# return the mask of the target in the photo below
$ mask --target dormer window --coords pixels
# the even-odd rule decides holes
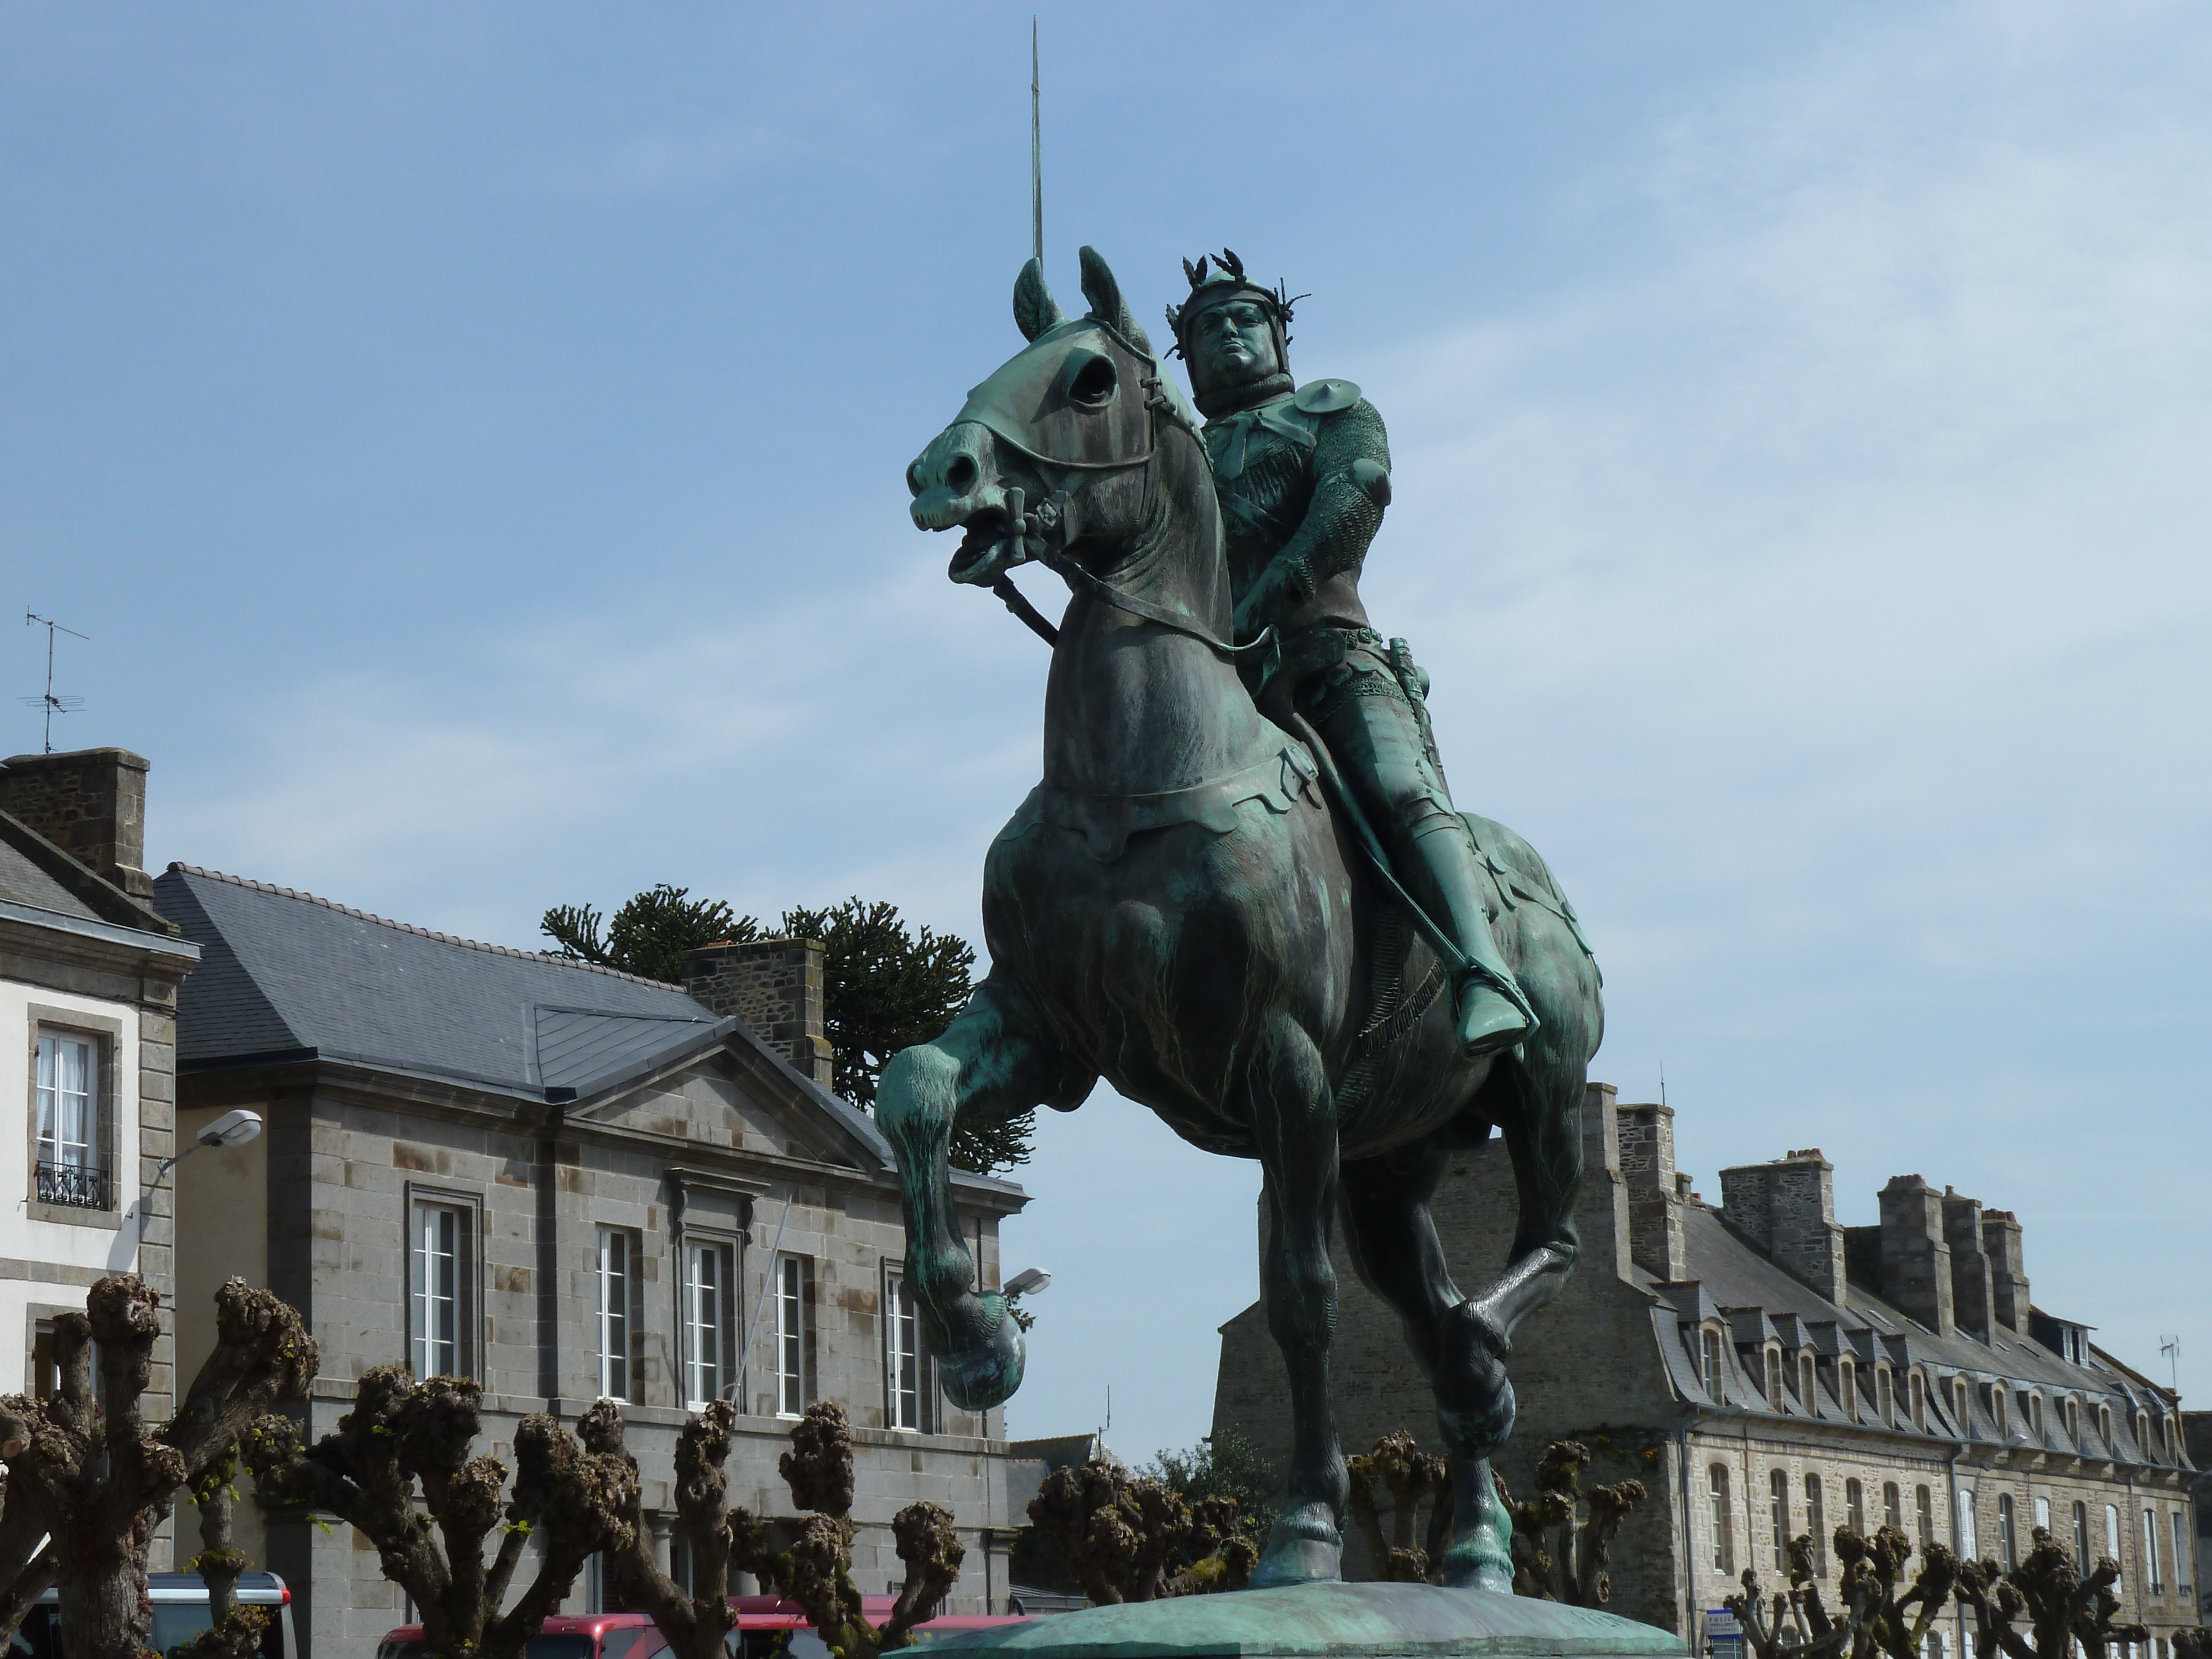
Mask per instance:
[[[2135,1414],[2134,1422],[2135,1437],[2139,1455],[2148,1457],[2150,1449],[2149,1420],[2148,1413],[2139,1411]]]
[[[2099,1434],[2107,1451],[2111,1450],[2112,1444],[2112,1418],[2110,1406],[2100,1404],[2098,1409],[2098,1424]]]
[[[1856,1422],[1859,1408],[1855,1360],[1847,1355],[1838,1358],[1839,1395],[1844,1413],[1847,1419]]]
[[[1723,1374],[1721,1339],[1718,1331],[1709,1327],[1700,1330],[1701,1381],[1707,1395],[1717,1402],[1722,1398],[1722,1381]]]
[[[1988,1402],[1990,1413],[1997,1436],[2001,1440],[2008,1437],[2010,1428],[2008,1418],[2008,1390],[2002,1382],[1994,1382],[1989,1385]]]
[[[1809,1415],[1816,1409],[1816,1377],[1814,1359],[1810,1351],[1800,1354],[1798,1364],[1798,1382],[1801,1402]]]
[[[2031,1438],[2041,1443],[2045,1439],[2044,1423],[2044,1401],[2040,1394],[2031,1394],[2028,1397],[2029,1429]]]
[[[1893,1385],[1892,1373],[1887,1366],[1877,1366],[1877,1414],[1885,1425],[1894,1425]]]
[[[2080,1401],[2075,1398],[2069,1395],[2063,1401],[2063,1415],[2066,1431],[2069,1438],[2078,1450],[2080,1444],[2081,1433]]]
[[[1954,1377],[1952,1386],[1954,1413],[1960,1435],[1964,1438],[1971,1434],[1968,1381],[1962,1376]]]
[[[1915,1426],[1924,1431],[1927,1426],[1927,1398],[1925,1377],[1923,1372],[1916,1369],[1909,1376],[1910,1405],[1912,1421]]]
[[[1782,1354],[1778,1345],[1769,1345],[1765,1352],[1765,1392],[1768,1402],[1773,1410],[1781,1411],[1784,1408],[1784,1368]]]

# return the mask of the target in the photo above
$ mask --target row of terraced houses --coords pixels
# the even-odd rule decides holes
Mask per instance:
[[[52,1389],[52,1324],[101,1273],[133,1268],[174,1297],[148,1408],[155,1415],[212,1347],[211,1293],[233,1273],[277,1291],[308,1317],[324,1361],[306,1416],[314,1434],[333,1427],[367,1367],[391,1363],[479,1379],[495,1450],[530,1411],[571,1419],[602,1395],[626,1401],[657,1547],[680,1574],[669,1488],[673,1436],[690,1410],[714,1397],[740,1405],[731,1496],[758,1511],[787,1508],[775,1468],[792,1419],[816,1399],[843,1402],[857,1426],[859,1577],[872,1593],[898,1577],[887,1521],[917,1497],[952,1509],[969,1553],[954,1611],[1006,1610],[1007,1549],[1033,1470],[1010,1455],[1000,1413],[961,1413],[938,1391],[905,1285],[893,1159],[869,1116],[830,1091],[818,946],[788,939],[697,952],[681,987],[431,933],[294,890],[179,864],[151,879],[141,866],[147,763],[119,749],[14,757],[0,768],[0,1066],[21,1066],[22,1133],[0,1137],[0,1180],[20,1194],[0,1255],[0,1392]],[[2032,1303],[2020,1222],[1909,1176],[1881,1189],[1877,1224],[1838,1224],[1830,1164],[1815,1151],[1723,1172],[1717,1206],[1674,1167],[1672,1114],[1592,1085],[1585,1103],[1581,1267],[1559,1304],[1520,1338],[1512,1365],[1523,1413],[1505,1471],[1522,1487],[1547,1441],[1577,1437],[1653,1492],[1616,1547],[1614,1609],[1692,1635],[1747,1568],[1777,1583],[1784,1540],[1848,1521],[2010,1561],[2040,1525],[2081,1557],[2117,1556],[2128,1613],[2153,1630],[2151,1659],[2169,1659],[2172,1632],[2202,1620],[2212,1420],[2092,1342],[2089,1324]],[[241,1546],[292,1584],[307,1659],[363,1652],[407,1610],[352,1529],[245,1514]],[[1430,1423],[1433,1411],[1392,1318],[1338,1261],[1337,1406],[1351,1443]],[[1256,1306],[1224,1326],[1215,1422],[1278,1454],[1288,1418],[1279,1364]],[[1436,1201],[1446,1246],[1470,1278],[1509,1245],[1512,1180],[1494,1146],[1460,1156]],[[963,1174],[955,1193],[987,1285],[1000,1282],[999,1224],[1026,1201],[1012,1183]],[[259,1139],[161,1164],[216,1117],[242,1106],[264,1119]],[[1929,1659],[1965,1659],[1959,1627],[1944,1626]]]

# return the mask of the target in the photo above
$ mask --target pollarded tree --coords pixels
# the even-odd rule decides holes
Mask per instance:
[[[1648,1489],[1637,1480],[1583,1489],[1582,1474],[1591,1460],[1589,1448],[1578,1441],[1559,1441],[1549,1444],[1534,1474],[1535,1497],[1526,1504],[1515,1500],[1500,1476],[1494,1479],[1500,1498],[1511,1517],[1516,1594],[1597,1608],[1611,1599],[1610,1547],[1625,1518],[1648,1497]]]
[[[0,1510],[0,1637],[10,1635],[41,1593],[58,1583],[60,1614],[75,1659],[137,1659],[149,1647],[152,1619],[145,1573],[149,1547],[181,1488],[198,1481],[230,1454],[244,1431],[277,1402],[304,1399],[319,1364],[316,1346],[295,1311],[274,1296],[233,1278],[216,1293],[216,1343],[170,1422],[149,1428],[142,1410],[159,1328],[159,1295],[132,1275],[114,1275],[91,1286],[85,1312],[60,1315],[54,1322],[58,1390],[51,1399],[0,1398],[0,1456],[7,1464],[5,1508]],[[100,1376],[92,1376],[95,1344]]]
[[[1194,1503],[1157,1480],[1136,1476],[1109,1456],[1096,1456],[1083,1465],[1070,1465],[1048,1475],[1027,1509],[1033,1525],[1055,1540],[1091,1600],[1102,1604],[1146,1601],[1243,1588],[1258,1562],[1259,1550],[1239,1526],[1236,1499],[1224,1494],[1208,1495]]]
[[[481,1385],[473,1380],[440,1376],[418,1383],[404,1368],[379,1365],[361,1378],[354,1407],[312,1449],[302,1447],[298,1424],[288,1418],[265,1416],[245,1435],[240,1450],[264,1504],[324,1512],[349,1522],[376,1545],[383,1575],[403,1587],[419,1609],[431,1652],[452,1659],[520,1659],[528,1640],[568,1595],[589,1554],[628,1548],[637,1502],[635,1471],[627,1460],[589,1451],[550,1417],[539,1413],[523,1419],[515,1433],[516,1479],[505,1499],[508,1468],[495,1456],[469,1454],[480,1430]],[[531,1540],[543,1542],[536,1574],[513,1607],[501,1613]],[[496,1555],[487,1562],[484,1542],[497,1529]]]
[[[578,1427],[586,1448],[630,1468],[625,1544],[607,1557],[617,1595],[650,1614],[680,1659],[720,1659],[731,1620],[726,1599],[731,1570],[752,1573],[765,1587],[800,1605],[830,1650],[842,1659],[866,1659],[911,1643],[913,1628],[933,1617],[957,1578],[964,1557],[950,1512],[927,1501],[910,1504],[892,1520],[896,1552],[908,1571],[890,1617],[879,1631],[865,1616],[862,1595],[851,1577],[852,1505],[855,1481],[848,1421],[842,1406],[817,1401],[792,1430],[793,1447],[778,1465],[799,1507],[812,1512],[795,1520],[762,1520],[727,1505],[725,1470],[735,1413],[727,1401],[713,1402],[680,1431],[676,1457],[677,1523],[690,1547],[695,1578],[689,1592],[676,1585],[654,1561],[639,1521],[635,1465],[624,1449],[621,1407],[604,1399],[586,1413]]]

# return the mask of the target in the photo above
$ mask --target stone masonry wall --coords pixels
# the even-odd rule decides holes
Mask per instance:
[[[796,1069],[825,1089],[832,1082],[832,1052],[825,1035],[823,988],[823,946],[819,941],[783,939],[711,945],[694,953],[685,966],[686,992],[718,1015],[737,1017],[787,1058]]]
[[[146,777],[149,762],[118,747],[46,755],[18,755],[0,763],[0,808],[140,900],[151,899],[151,878],[143,869]]]

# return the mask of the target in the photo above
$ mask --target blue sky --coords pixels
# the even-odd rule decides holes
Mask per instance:
[[[2212,352],[2212,17],[2184,5],[1045,8],[1049,275],[1072,298],[1077,242],[1100,246],[1147,318],[1180,289],[1179,258],[1224,243],[1302,292],[1293,367],[1359,380],[1391,425],[1397,500],[1370,565],[1370,607],[1433,671],[1438,732],[1462,801],[1529,835],[1574,894],[1607,972],[1609,1034],[1593,1074],[1675,1105],[1682,1161],[1717,1197],[1718,1167],[1820,1144],[1854,1224],[1887,1176],[1913,1170],[2021,1214],[2034,1295],[2160,1376],[2160,1336],[2180,1333],[2184,1389],[2212,1376],[2207,1305],[2208,659]],[[0,16],[0,595],[92,635],[62,645],[67,743],[125,743],[153,758],[149,861],[185,858],[461,934],[528,946],[544,907],[672,880],[765,914],[860,891],[973,937],[981,849],[1036,776],[1043,653],[907,523],[902,467],[1013,345],[1007,293],[1027,246],[1026,9],[507,5],[198,9],[22,4]],[[1136,1456],[1205,1431],[1218,1325],[1252,1297],[1252,1169],[1188,1152],[1138,1109],[1107,1097],[1047,1124],[1010,1254],[1054,1268],[1016,1431],[1094,1426],[1113,1386],[1114,1443]],[[40,690],[43,635],[0,629],[11,696]],[[34,718],[10,702],[9,750],[36,746]]]

